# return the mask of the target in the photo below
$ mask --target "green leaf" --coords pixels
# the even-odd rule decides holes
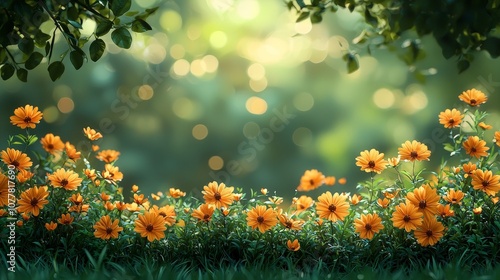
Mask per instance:
[[[491,56],[493,58],[498,58],[496,57],[500,56],[500,38],[493,37],[489,37],[483,42],[482,49],[487,51]]]
[[[18,48],[24,53],[28,55],[29,55],[33,52],[34,48],[34,43],[32,39],[24,38],[20,40],[20,41],[18,44]]]
[[[83,64],[84,58],[84,54],[82,54],[82,52],[77,50],[73,50],[70,54],[70,60],[72,64],[75,68],[76,70],[80,69]]]
[[[27,70],[23,68],[19,68],[18,70],[17,68],[16,74],[19,80],[23,82],[27,82],[28,71]]]
[[[44,56],[41,53],[37,52],[33,52],[26,61],[25,64],[26,69],[31,70],[38,66],[42,60]]]
[[[122,48],[126,49],[130,48],[132,41],[132,37],[129,31],[124,27],[120,27],[112,32],[111,35],[112,41],[118,46]]]
[[[115,16],[118,17],[124,14],[130,9],[131,5],[131,0],[112,0],[114,1],[110,1],[110,8]]]
[[[357,58],[355,54],[353,53],[346,53],[343,58],[345,62],[346,60],[347,65],[347,69],[349,74],[354,72],[359,69],[359,63]]]
[[[301,12],[296,20],[296,22],[299,22],[304,20],[308,18],[309,18],[310,12],[306,11],[307,12]]]
[[[92,42],[89,48],[89,51],[91,60],[95,62],[100,59],[104,52],[106,46],[105,42],[101,39],[96,39],[96,40]]]
[[[470,62],[467,60],[461,60],[457,63],[457,67],[460,74],[461,73],[468,69],[470,66]]]
[[[131,27],[132,31],[140,33],[150,30],[152,30],[152,27],[145,21],[141,19],[137,19],[132,22],[132,26]]]
[[[83,29],[82,25],[78,22],[77,21],[69,20],[67,21],[74,27],[78,29]]]
[[[296,0],[297,3],[301,9],[305,7],[306,7],[306,5],[304,1],[305,0]]]
[[[6,80],[10,78],[14,74],[15,70],[14,66],[13,66],[9,63],[5,63],[0,70],[0,74],[3,80]]]
[[[320,23],[322,20],[322,16],[321,12],[316,12],[309,18],[311,19],[311,23]]]
[[[99,20],[95,31],[96,36],[101,37],[99,36],[103,36],[109,32],[113,25],[113,24],[111,21],[107,20]]]
[[[60,61],[55,61],[50,64],[48,68],[49,75],[52,81],[54,81],[61,77],[65,70],[65,68],[64,64]]]
[[[38,31],[35,35],[34,39],[37,46],[42,47],[44,47],[49,39],[51,39],[51,36],[42,32],[43,31]]]

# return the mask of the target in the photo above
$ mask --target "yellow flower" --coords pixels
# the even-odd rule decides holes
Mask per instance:
[[[357,231],[360,235],[360,238],[367,239],[371,240],[373,238],[374,234],[378,232],[385,227],[382,225],[381,218],[377,215],[379,214],[373,213],[375,214],[361,214],[360,218],[354,220],[355,230],[356,233]]]
[[[254,229],[258,228],[258,230],[262,233],[270,229],[275,226],[278,222],[277,215],[275,211],[271,208],[267,208],[267,207],[262,205],[258,205],[251,209],[247,214],[247,225]]]
[[[83,179],[79,178],[77,173],[71,170],[66,170],[62,168],[58,169],[54,173],[49,175],[48,178],[50,180],[53,187],[62,187],[67,190],[76,190],[78,186],[80,186]]]
[[[32,164],[31,160],[26,154],[21,152],[21,151],[9,148],[7,148],[6,151],[2,151],[1,153],[2,161],[7,165],[11,165],[15,166],[18,170],[25,169],[26,169],[32,166]]]
[[[165,222],[162,216],[160,216],[154,212],[147,212],[143,214],[139,214],[137,219],[134,224],[134,231],[138,233],[143,237],[147,237],[148,241],[152,242],[155,240],[159,240],[165,237],[164,231],[166,230]]]
[[[300,248],[300,242],[299,244],[298,239],[296,239],[292,241],[291,240],[287,240],[287,246],[290,251],[298,251]]]
[[[474,107],[484,103],[487,101],[487,96],[482,92],[474,88],[469,90],[468,90],[459,95],[459,99],[464,102]]]
[[[431,246],[437,243],[441,239],[443,235],[444,227],[441,223],[437,221],[436,217],[431,217],[424,220],[421,226],[417,228],[414,232],[416,238],[418,243],[423,246]]]
[[[333,195],[328,191],[318,197],[318,202],[316,205],[316,211],[319,217],[322,218],[327,219],[334,222],[338,220],[343,221],[345,217],[349,214],[349,203],[345,200],[347,200],[347,196],[342,194],[340,196],[337,192]]]
[[[19,107],[14,110],[14,115],[10,117],[11,123],[23,129],[28,128],[34,129],[43,117],[43,113],[38,110],[38,108],[31,105],[25,105],[25,107]]]
[[[356,165],[359,166],[362,171],[369,172],[375,172],[379,174],[385,169],[388,163],[384,158],[384,153],[381,153],[375,149],[371,149],[370,151],[366,150],[361,152],[359,156],[356,159]]]
[[[194,212],[190,215],[195,218],[196,218],[200,221],[208,222],[210,221],[215,209],[214,210],[213,204],[210,204],[206,203],[201,205],[196,209],[192,211]]]
[[[83,130],[84,135],[89,139],[89,140],[94,141],[99,139],[103,137],[101,133],[89,127],[85,128]]]
[[[225,207],[226,208],[233,203],[233,193],[234,187],[228,187],[223,183],[218,184],[214,181],[210,183],[209,182],[208,186],[204,186],[204,191],[202,191],[203,197],[206,203],[213,204],[217,208]]]
[[[401,160],[417,161],[428,160],[431,154],[431,151],[429,151],[426,145],[419,142],[415,140],[411,141],[413,142],[407,141],[401,145],[402,146],[398,149]]]
[[[58,152],[61,152],[65,147],[64,143],[62,141],[59,136],[55,136],[55,135],[51,133],[47,133],[40,141],[44,150],[51,154],[54,154]]]
[[[463,142],[463,146],[467,154],[468,154],[479,159],[480,157],[488,155],[487,151],[489,150],[489,147],[486,147],[486,143],[484,140],[480,140],[478,136],[470,136],[467,140]]]
[[[388,162],[392,167],[396,167],[399,164],[400,160],[400,156],[396,157],[389,158]]]
[[[440,113],[439,116],[439,123],[443,125],[446,128],[454,128],[460,126],[461,122],[464,117],[465,116],[461,114],[461,112],[456,109],[451,109],[453,110],[446,109],[446,110]]]
[[[423,213],[419,211],[419,209],[411,203],[401,203],[395,207],[395,211],[392,216],[393,226],[398,228],[403,229],[408,232],[415,229],[422,224],[423,220]]]
[[[101,217],[99,221],[95,223],[93,227],[95,230],[94,235],[96,238],[100,238],[104,240],[108,240],[111,238],[115,239],[118,238],[118,234],[124,229],[117,224],[119,224],[119,220],[117,219],[112,221],[109,215],[105,216]]]
[[[46,199],[49,194],[47,186],[39,187],[34,186],[34,187],[28,189],[22,193],[21,192],[20,198],[18,202],[19,203],[18,210],[21,213],[32,213],[34,217],[39,215],[41,209],[43,209],[44,205],[48,204],[48,200]]]
[[[311,169],[313,170],[306,170],[300,180],[300,184],[297,188],[297,191],[309,191],[317,188],[323,184],[324,182],[325,177],[322,173],[315,169]]]

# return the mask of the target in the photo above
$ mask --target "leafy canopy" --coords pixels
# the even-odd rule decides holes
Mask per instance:
[[[0,7],[0,75],[3,80],[7,80],[15,74],[20,81],[27,82],[28,72],[40,65],[45,57],[48,62],[48,70],[50,78],[54,81],[61,77],[65,70],[63,61],[69,54],[69,60],[75,69],[80,69],[89,56],[94,62],[100,59],[104,52],[106,44],[101,37],[111,32],[111,39],[118,47],[127,49],[131,46],[132,38],[130,31],[137,32],[144,32],[152,29],[146,21],[149,16],[157,10],[157,8],[147,9],[143,12],[129,11],[132,4],[130,0],[1,0]],[[96,25],[94,32],[87,38],[81,35],[82,25],[85,20],[93,20]],[[61,34],[68,47],[60,53],[55,53],[55,40],[57,32]],[[41,29],[42,24],[47,22],[51,23],[54,29],[48,34]]]
[[[474,53],[485,50],[493,58],[497,58],[500,54],[500,38],[497,30],[500,25],[500,0],[480,0],[476,1],[462,0],[441,1],[429,0],[410,1],[406,0],[285,0],[289,9],[297,11],[298,15],[297,21],[309,19],[313,23],[320,23],[327,11],[335,13],[340,8],[347,9],[351,12],[356,11],[361,13],[367,23],[367,27],[353,42],[360,45],[366,45],[369,53],[372,47],[390,47],[394,49],[393,43],[405,33],[415,32],[420,38],[426,35],[432,35],[440,46],[443,57],[447,59],[456,58],[458,71],[462,72],[468,69],[474,58]],[[412,66],[424,56],[418,39],[409,39],[400,46],[405,49],[400,57],[407,65]],[[352,50],[343,57],[347,63],[348,71],[353,73],[359,66]]]

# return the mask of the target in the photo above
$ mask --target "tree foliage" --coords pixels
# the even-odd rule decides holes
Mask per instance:
[[[415,39],[410,39],[401,44],[404,54],[399,56],[407,64],[411,66],[424,57],[419,38],[425,35],[432,35],[440,47],[443,57],[447,59],[453,58],[457,60],[458,71],[462,72],[468,69],[474,58],[474,54],[480,51],[487,51],[492,58],[497,58],[500,54],[500,38],[497,30],[500,25],[500,0],[480,0],[474,1],[460,0],[437,1],[433,0],[308,0],[285,0],[290,10],[298,11],[297,21],[309,19],[313,23],[320,23],[327,12],[335,12],[339,9],[347,9],[351,12],[360,12],[367,23],[367,27],[353,42],[359,45],[366,45],[369,54],[372,48],[386,46],[394,48],[394,43],[404,34],[416,34]],[[349,72],[351,73],[354,65],[352,59],[347,59],[353,54],[349,53],[345,58]]]
[[[28,78],[28,71],[37,67],[46,59],[50,78],[53,82],[62,76],[65,70],[64,60],[69,54],[69,60],[75,69],[80,69],[89,56],[94,62],[100,59],[104,52],[107,43],[100,38],[111,31],[111,39],[118,47],[127,49],[131,46],[132,38],[130,31],[137,32],[144,32],[152,29],[146,20],[158,8],[148,9],[142,12],[130,11],[132,0],[1,0],[0,5],[0,75],[2,79],[6,80],[16,75],[19,80],[26,82]],[[87,37],[81,35],[82,26],[85,20],[91,20],[95,22],[95,31]],[[55,47],[57,34],[61,35],[67,47],[60,52]],[[43,32],[48,28],[40,28],[48,24],[52,25],[52,31],[47,33]]]

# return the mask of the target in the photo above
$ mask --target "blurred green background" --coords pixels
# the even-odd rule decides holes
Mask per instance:
[[[395,53],[384,49],[374,50],[369,57],[364,48],[353,46],[351,42],[365,28],[359,14],[342,11],[326,16],[322,23],[313,26],[307,21],[295,23],[296,16],[287,9],[283,1],[233,0],[186,0],[180,1],[136,0],[135,9],[142,9],[160,6],[160,10],[148,20],[154,31],[133,35],[134,41],[130,50],[119,50],[106,36],[107,48],[103,58],[96,63],[89,61],[77,72],[66,59],[66,71],[61,79],[51,83],[44,63],[30,72],[28,84],[12,79],[2,82],[0,88],[1,120],[1,142],[4,148],[8,137],[20,131],[8,122],[16,107],[28,104],[37,106],[44,112],[44,122],[35,130],[39,137],[51,132],[76,145],[79,150],[87,151],[82,131],[83,127],[90,126],[102,132],[104,138],[97,143],[103,149],[116,149],[122,153],[117,164],[125,175],[121,185],[126,191],[135,183],[145,192],[167,191],[172,186],[200,196],[203,186],[214,180],[247,190],[265,188],[272,194],[292,198],[305,170],[315,168],[327,175],[348,178],[345,186],[334,185],[334,190],[354,192],[357,182],[368,179],[368,175],[355,166],[355,158],[362,150],[375,148],[389,156],[397,156],[397,148],[405,141],[414,139],[425,142],[432,151],[431,161],[424,166],[433,171],[439,164],[442,153],[443,133],[447,133],[438,123],[438,114],[446,108],[463,107],[457,96],[463,91],[474,87],[485,92],[491,100],[482,107],[490,111],[489,123],[498,130],[500,126],[498,99],[500,80],[497,63],[485,53],[478,54],[470,69],[459,75],[456,69],[456,61],[445,61],[432,37],[423,37],[422,41],[427,57],[416,66],[420,69],[430,69],[425,84],[419,83],[414,75]],[[342,57],[348,47],[360,51],[360,70],[349,75]],[[91,22],[86,22],[82,33],[90,35],[94,27]],[[331,187],[322,187],[306,194],[315,197]],[[100,162],[95,168],[102,169]]]

